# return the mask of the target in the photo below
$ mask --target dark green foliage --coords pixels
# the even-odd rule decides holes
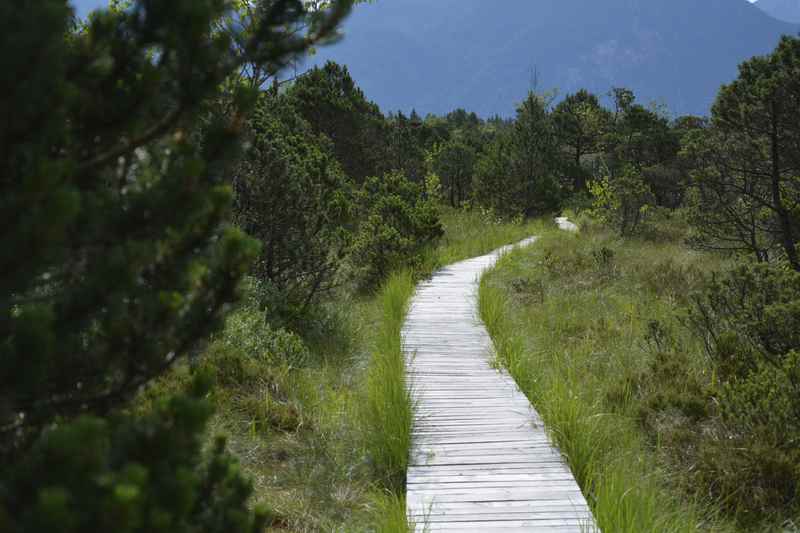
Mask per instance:
[[[387,120],[387,144],[386,148],[388,167],[392,169],[401,171],[412,181],[420,183],[425,179],[425,150],[435,137],[435,133],[415,112],[408,118],[402,112],[394,116],[390,115]]]
[[[49,429],[20,463],[4,465],[4,486],[0,486],[0,496],[4,502],[0,510],[0,530],[11,533],[108,531],[182,533],[207,532],[226,533],[232,531],[255,533],[263,529],[263,518],[257,518],[241,503],[247,500],[252,490],[250,484],[242,478],[235,463],[224,450],[224,441],[218,441],[206,459],[201,451],[204,427],[211,413],[210,403],[204,399],[209,389],[198,380],[190,395],[160,402],[153,412],[143,416],[117,415],[107,419],[84,415],[70,424]]]
[[[202,101],[223,78],[231,59],[224,50],[227,38],[221,35],[197,56],[188,54],[189,45],[206,40],[201,25],[220,15],[223,5],[207,6],[194,26],[186,23],[192,9],[184,1],[128,15],[106,13],[95,17],[86,34],[65,39],[69,14],[62,2],[38,2],[2,13],[9,59],[34,52],[48,55],[51,66],[31,68],[31,75],[40,75],[27,90],[17,83],[10,99],[4,99],[4,115],[16,118],[1,129],[3,194],[0,216],[4,220],[2,239],[3,296],[0,323],[3,339],[2,408],[3,452],[25,443],[10,437],[32,435],[57,415],[71,415],[88,409],[105,412],[170,364],[166,354],[183,352],[212,325],[216,309],[232,298],[235,282],[254,253],[253,243],[237,232],[220,227],[230,201],[230,190],[219,184],[213,168],[224,160],[233,132],[220,123],[209,129],[208,154],[187,143],[184,128]],[[31,28],[29,37],[9,38],[10,28]],[[153,46],[163,46],[163,62],[153,62],[150,54]],[[25,247],[27,254],[10,253]],[[53,102],[45,111],[41,101]]]
[[[558,207],[561,195],[556,175],[558,162],[557,157],[558,145],[548,107],[548,103],[544,97],[530,93],[518,109],[515,125],[512,129],[511,146],[514,157],[513,171],[520,181],[517,190],[520,195],[518,200],[520,211],[528,217],[554,210]]]
[[[634,166],[639,170],[664,162],[675,156],[679,147],[670,129],[668,120],[655,111],[636,103],[633,93],[626,89],[614,89],[616,109],[612,126],[605,140],[606,150],[616,161]]]
[[[478,204],[499,215],[516,215],[517,190],[511,185],[517,182],[511,172],[513,160],[510,134],[504,131],[496,137],[486,148],[476,163],[473,185],[473,193]]]
[[[695,161],[680,152],[680,141],[705,128],[704,120],[693,117],[683,117],[672,123],[665,117],[665,112],[657,108],[649,109],[636,102],[635,96],[629,89],[617,88],[612,91],[615,103],[614,112],[599,111],[602,134],[598,143],[598,152],[591,156],[591,169],[584,167],[594,175],[588,187],[594,202],[595,214],[604,222],[612,224],[624,236],[636,234],[656,239],[674,236],[677,232],[666,231],[650,223],[657,219],[674,221],[673,212],[684,205],[688,187],[688,174]]]
[[[253,269],[253,273],[260,283],[265,305],[273,318],[305,312],[311,303],[334,286],[341,263],[349,245],[354,208],[352,186],[333,156],[331,143],[324,135],[314,133],[308,123],[291,107],[289,98],[265,93],[261,97],[248,126],[251,148],[238,166],[233,181],[235,193],[235,220],[239,227],[262,242],[261,254]]]
[[[469,112],[462,108],[459,108],[450,112],[444,117],[449,126],[454,129],[465,131],[479,127],[481,123],[480,118],[473,112]]]
[[[237,151],[242,117],[255,99],[252,90],[233,88],[226,96],[229,113],[208,120],[207,105],[221,97],[220,88],[243,64],[282,65],[320,39],[330,36],[351,2],[342,1],[300,33],[288,34],[284,27],[308,18],[301,1],[267,2],[256,11],[259,22],[246,37],[215,29],[234,6],[225,0],[138,1],[129,9],[95,13],[85,31],[73,32],[71,13],[64,0],[4,3],[0,7],[3,66],[0,136],[0,246],[0,339],[0,515],[10,530],[247,531],[254,527],[246,502],[249,490],[219,448],[204,467],[199,444],[207,413],[202,401],[178,397],[152,416],[132,417],[117,414],[139,389],[166,371],[217,326],[221,312],[236,296],[236,287],[258,252],[258,243],[226,224],[233,194],[222,178]]]
[[[761,262],[776,257],[785,257],[795,270],[800,271],[800,257],[797,250],[800,229],[800,152],[797,147],[800,137],[800,38],[784,37],[774,52],[767,56],[754,58],[741,65],[738,79],[723,87],[712,110],[712,126],[709,132],[698,131],[687,139],[684,150],[698,162],[694,182],[696,189],[693,204],[693,220],[696,232],[693,242],[703,248],[745,251]]]
[[[800,496],[800,446],[800,274],[786,268],[764,264],[739,267],[721,279],[713,279],[703,294],[696,297],[688,320],[693,329],[706,340],[708,353],[714,365],[716,377],[715,387],[721,426],[701,441],[698,475],[733,509],[743,514],[743,519],[796,505]]]
[[[422,187],[406,179],[401,173],[391,172],[381,178],[373,177],[366,181],[360,193],[361,221],[353,247],[351,259],[359,285],[372,289],[396,267],[410,263],[421,250],[443,235],[443,231],[435,205],[424,197]]]
[[[582,164],[582,160],[585,156],[599,151],[603,136],[611,120],[610,113],[600,105],[598,97],[585,90],[581,90],[576,93],[569,95],[554,108],[552,115],[557,138],[562,147],[567,149],[569,157],[564,163],[563,173],[570,179],[573,192],[585,191],[588,173]]]
[[[707,340],[709,354],[717,361],[720,371],[720,380],[743,379],[764,364],[783,369],[787,362],[793,358],[792,353],[800,350],[800,274],[784,267],[761,264],[752,266],[740,266],[724,278],[712,280],[704,295],[695,299],[694,309],[690,316],[690,324]]]
[[[558,209],[562,193],[557,179],[558,161],[558,146],[546,99],[531,92],[523,103],[518,107],[516,120],[508,132],[501,133],[486,150],[477,164],[474,188],[476,200],[482,206],[493,210],[500,216],[534,216]]]
[[[430,154],[430,168],[439,177],[442,188],[442,194],[451,207],[459,207],[467,200],[471,187],[474,174],[476,159],[476,152],[474,148],[460,139],[451,139],[450,141],[434,147]]]
[[[693,294],[686,322],[692,333],[705,342],[707,359],[701,360],[705,370],[702,374],[689,370],[698,362],[663,324],[651,320],[645,340],[652,358],[649,370],[642,382],[643,403],[639,418],[651,436],[659,441],[672,466],[687,473],[688,490],[715,498],[729,513],[745,524],[759,524],[773,513],[782,514],[797,508],[800,485],[798,441],[800,437],[800,338],[800,275],[787,268],[767,265],[739,266],[704,283],[702,290]]]
[[[663,111],[656,108],[649,109],[636,102],[634,94],[627,89],[617,88],[612,91],[615,101],[615,109],[603,139],[606,168],[612,182],[618,174],[624,176],[631,167],[641,176],[654,196],[652,204],[672,208],[678,207],[686,186],[684,178],[685,174],[678,165],[679,135],[671,126]]]
[[[385,120],[378,107],[366,99],[362,91],[358,88],[345,67],[329,61],[324,67],[313,69],[298,79],[288,92],[299,114],[310,123],[315,132],[325,134],[332,141],[335,156],[348,176],[360,184],[369,176],[378,175],[386,169],[385,152],[382,144],[385,138]]]

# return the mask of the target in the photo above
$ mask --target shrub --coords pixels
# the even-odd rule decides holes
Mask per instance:
[[[360,194],[361,223],[353,246],[351,258],[358,283],[365,288],[374,288],[395,268],[408,263],[424,248],[434,242],[444,234],[435,204],[424,197],[421,185],[410,182],[399,172],[391,172],[380,178],[369,178],[365,183]]]
[[[27,456],[19,463],[5,465],[5,481],[0,490],[4,505],[0,509],[0,531],[31,533],[57,531],[68,533],[99,531],[180,533],[244,531],[256,533],[263,530],[264,517],[254,517],[244,504],[253,489],[240,475],[236,463],[224,450],[224,441],[218,441],[207,457],[201,453],[204,429],[211,413],[211,405],[204,398],[209,390],[204,381],[197,379],[189,395],[159,401],[159,406],[147,415],[119,415],[105,419],[87,415],[65,425],[58,425],[46,431]]]
[[[621,236],[627,236],[635,234],[641,229],[641,225],[654,199],[650,188],[640,173],[631,166],[625,166],[621,175],[611,178],[607,177],[590,183],[589,189],[594,198],[594,212],[597,217],[617,230]]]
[[[288,92],[288,97],[294,101],[293,106],[308,122],[316,133],[322,133],[330,139],[336,158],[341,164],[346,174],[360,184],[369,176],[378,174],[386,169],[387,151],[385,144],[387,124],[377,105],[367,100],[363,92],[356,84],[346,67],[329,61],[323,67],[315,67],[297,79]]]
[[[648,268],[638,273],[650,293],[666,295],[691,306],[685,321],[694,337],[679,336],[671,327],[657,320],[649,321],[643,343],[650,363],[638,382],[639,422],[670,463],[670,470],[681,474],[675,478],[689,492],[716,500],[729,514],[748,526],[760,525],[774,513],[783,514],[797,504],[800,479],[798,443],[800,439],[800,391],[797,325],[800,296],[800,276],[779,265],[742,266],[704,282],[697,269],[681,266],[670,260],[653,265],[655,276]],[[689,347],[704,345],[707,351],[705,359]]]
[[[249,124],[251,148],[236,170],[233,180],[235,192],[235,221],[242,229],[263,243],[261,254],[253,269],[263,306],[274,320],[289,319],[303,315],[312,303],[335,285],[339,268],[351,238],[350,223],[353,214],[353,192],[351,183],[343,173],[333,154],[331,143],[322,135],[315,134],[308,123],[290,107],[291,100],[282,96],[263,94]]]
[[[759,264],[740,266],[724,277],[716,277],[710,281],[706,290],[693,298],[694,306],[689,316],[689,322],[696,332],[707,340],[709,355],[725,369],[733,365],[736,369],[726,373],[720,378],[727,380],[746,379],[749,373],[766,364],[775,368],[782,368],[800,348],[800,274],[778,265]],[[732,362],[737,358],[741,359],[736,363]]]
[[[800,395],[800,274],[780,265],[742,265],[725,276],[712,279],[703,293],[695,296],[687,323],[706,341],[707,351],[716,369],[715,389],[721,426],[719,430],[703,438],[699,457],[698,474],[726,504],[747,518],[798,503],[800,484]]]
[[[214,341],[213,345],[237,352],[240,356],[266,362],[271,365],[283,365],[294,368],[301,368],[307,365],[311,359],[311,354],[301,339],[295,334],[282,328],[276,328],[265,323],[263,317],[251,308],[245,308],[228,317],[224,334],[217,337]]]

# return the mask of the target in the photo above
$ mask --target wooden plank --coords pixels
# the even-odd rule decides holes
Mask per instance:
[[[543,471],[548,470],[570,472],[569,468],[561,460],[547,464],[536,465],[528,463],[508,464],[492,467],[481,467],[481,465],[442,465],[434,468],[426,467],[410,467],[407,474],[411,476],[424,474],[439,475],[446,475],[452,472],[463,473],[472,473],[481,472],[489,474],[516,473],[523,471]]]
[[[506,488],[502,489],[497,488],[484,490],[476,489],[457,491],[450,493],[435,493],[423,491],[416,491],[407,493],[407,501],[409,506],[425,509],[440,503],[455,502],[473,503],[482,502],[506,502],[511,501],[535,503],[541,501],[551,501],[566,504],[573,504],[578,510],[581,505],[585,505],[585,501],[577,487],[573,490],[541,490],[525,488],[519,490]]]
[[[587,530],[580,525],[560,526],[548,524],[540,524],[536,525],[530,522],[518,521],[493,521],[491,522],[461,522],[453,524],[433,524],[421,526],[417,526],[416,530],[420,532],[433,533],[440,531],[479,531],[482,533],[508,533],[512,531],[517,531],[527,533],[555,532],[558,533],[585,533]]]
[[[582,522],[590,519],[590,516],[584,516],[576,517],[572,509],[554,512],[515,512],[508,510],[502,509],[495,512],[489,512],[483,511],[471,513],[455,513],[450,510],[447,514],[441,513],[432,513],[415,515],[415,517],[424,519],[427,523],[432,524],[446,522],[466,522],[510,520],[515,521],[552,520],[573,520],[577,525]]]
[[[495,501],[473,502],[437,502],[435,508],[425,509],[426,514],[446,513],[451,512],[457,515],[482,512],[491,513],[504,511],[512,513],[521,512],[543,512],[576,511],[576,504],[571,502],[539,500],[540,501],[526,501]]]
[[[495,253],[451,265],[418,286],[402,331],[402,344],[406,359],[407,385],[415,403],[415,416],[409,469],[407,475],[407,509],[410,518],[418,524],[417,531],[591,531],[595,526],[586,501],[559,452],[552,445],[539,416],[508,373],[491,365],[494,350],[491,340],[478,316],[476,301],[479,276],[510,248],[505,247]]]

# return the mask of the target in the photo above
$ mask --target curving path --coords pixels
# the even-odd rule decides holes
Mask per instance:
[[[507,246],[490,254],[454,264],[440,271],[418,287],[403,329],[403,341],[409,380],[416,406],[411,457],[407,478],[407,512],[419,531],[539,532],[544,531],[573,532],[592,531],[594,522],[584,497],[559,452],[551,445],[539,416],[508,374],[491,367],[492,341],[478,317],[476,297],[479,277],[512,247]],[[536,240],[531,237],[518,245],[528,245]]]

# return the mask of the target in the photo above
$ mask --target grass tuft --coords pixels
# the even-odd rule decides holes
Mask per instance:
[[[413,276],[409,270],[403,270],[391,276],[380,293],[379,298],[383,313],[376,340],[376,344],[366,377],[366,391],[362,416],[367,448],[375,469],[388,488],[403,491],[411,441],[413,414],[411,395],[406,385],[405,364],[401,341],[401,331],[408,303],[415,287]]]
[[[408,522],[406,512],[406,501],[404,497],[389,493],[377,498],[375,516],[376,530],[380,533],[408,533],[414,530],[414,525]]]

